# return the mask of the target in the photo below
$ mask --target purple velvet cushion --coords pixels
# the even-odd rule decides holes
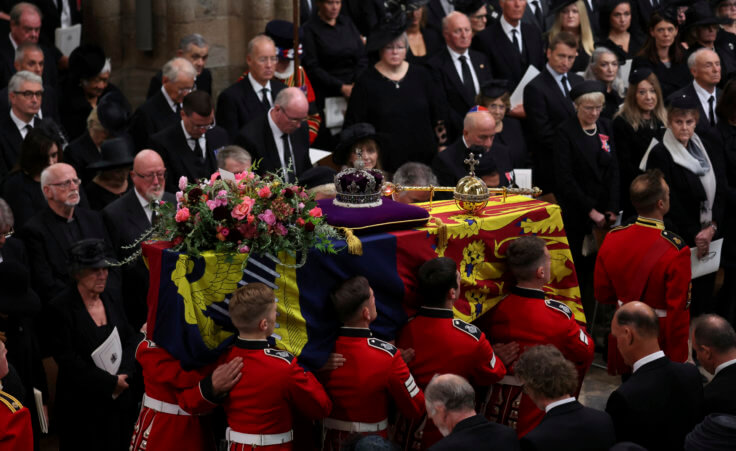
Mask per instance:
[[[346,227],[352,229],[354,233],[364,234],[388,230],[409,229],[419,227],[425,224],[429,217],[429,213],[423,208],[413,205],[396,202],[387,197],[383,197],[382,205],[377,207],[359,208],[349,208],[334,205],[332,199],[319,200],[318,204],[326,217],[327,223],[335,227]]]

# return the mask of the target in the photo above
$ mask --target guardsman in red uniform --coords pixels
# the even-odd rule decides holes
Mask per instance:
[[[551,279],[551,259],[544,240],[535,236],[526,236],[514,240],[509,246],[507,252],[507,263],[518,283],[505,298],[475,323],[492,338],[498,352],[510,363],[527,348],[537,345],[550,344],[559,349],[565,357],[575,365],[578,373],[577,391],[579,392],[583,378],[593,359],[594,353],[594,342],[582,326],[577,323],[570,308],[561,302],[547,298],[543,288]],[[520,438],[540,423],[544,414],[526,394],[522,394],[521,385],[513,373],[513,368],[508,368],[509,375],[493,388],[485,407],[485,414],[489,419],[515,428]],[[503,351],[507,347],[513,349],[508,358]]]
[[[333,408],[329,418],[325,419],[323,423],[326,431],[325,450],[339,450],[342,443],[352,432],[378,434],[386,438],[387,432],[389,407],[392,400],[407,419],[420,419],[425,412],[424,397],[397,348],[391,344],[373,337],[369,328],[370,323],[376,319],[377,313],[373,292],[366,277],[358,276],[342,282],[330,297],[339,319],[344,325],[340,330],[335,346],[335,353],[342,355],[346,362],[340,367],[328,372],[320,373],[319,377],[333,403]]]
[[[237,358],[219,366],[212,373],[212,365],[198,370],[185,371],[178,360],[150,340],[143,340],[137,347],[136,358],[142,367],[145,386],[145,393],[140,413],[135,426],[130,448],[131,451],[196,449],[203,451],[215,450],[215,444],[212,432],[202,422],[199,415],[214,409],[227,393],[241,377],[242,359]]]
[[[460,295],[460,274],[454,261],[450,258],[442,257],[427,261],[420,268],[418,274],[418,292],[423,301],[423,306],[416,315],[403,327],[397,342],[398,347],[403,350],[413,349],[414,357],[407,363],[419,388],[424,389],[435,374],[453,373],[465,378],[474,386],[489,386],[501,380],[506,372],[505,366],[495,354],[485,335],[478,327],[453,318],[453,305]],[[442,435],[431,421],[426,421],[423,430],[407,431],[411,436],[410,440],[421,444],[412,443],[408,446],[420,446],[424,450],[441,439]]]
[[[33,451],[33,434],[30,411],[19,402],[16,398],[2,390],[2,385],[0,382],[0,450],[25,451]],[[7,351],[3,342],[0,340],[0,380],[9,374],[9,365],[6,357]]]
[[[230,317],[239,334],[233,346],[227,350],[219,362],[228,362],[239,357],[243,359],[242,378],[231,390],[223,405],[229,426],[226,433],[230,451],[241,451],[254,449],[273,450],[309,449],[308,445],[293,444],[292,416],[294,411],[303,416],[313,419],[321,419],[329,414],[332,404],[323,387],[312,374],[305,371],[297,362],[296,357],[286,351],[269,347],[267,339],[274,331],[276,319],[276,304],[273,290],[261,283],[251,283],[238,289],[232,296],[229,306]]]
[[[631,200],[639,216],[634,224],[614,229],[607,235],[598,253],[595,269],[595,298],[601,303],[622,305],[632,301],[640,301],[650,306],[659,318],[660,328],[659,341],[664,354],[674,362],[684,362],[688,359],[689,309],[689,292],[691,276],[690,250],[682,238],[664,228],[663,217],[669,210],[669,188],[660,171],[652,170],[635,178],[630,187]],[[617,348],[615,338],[609,334],[608,369],[610,374],[631,374],[631,368],[625,365]]]

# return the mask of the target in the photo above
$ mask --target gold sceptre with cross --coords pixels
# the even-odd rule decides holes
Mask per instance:
[[[470,214],[478,214],[487,204],[491,195],[501,195],[504,203],[509,194],[528,195],[535,197],[541,196],[542,192],[538,187],[529,188],[510,188],[506,187],[494,188],[489,188],[484,181],[475,175],[475,166],[479,163],[472,151],[463,162],[469,166],[469,174],[461,179],[455,187],[437,186],[432,185],[426,186],[408,186],[398,185],[388,182],[383,184],[383,196],[391,196],[394,192],[411,191],[430,191],[429,209],[431,210],[435,192],[452,192],[457,206]]]

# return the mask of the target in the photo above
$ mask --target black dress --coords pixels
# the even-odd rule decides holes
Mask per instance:
[[[641,67],[649,67],[657,77],[661,87],[664,99],[668,98],[671,94],[685,86],[692,81],[692,77],[685,61],[678,63],[671,62],[669,67],[660,61],[654,63],[645,57],[639,56],[634,59],[632,66],[632,70]]]
[[[634,33],[630,32],[629,44],[629,48],[628,52],[608,38],[596,44],[596,47],[604,47],[615,53],[620,65],[624,64],[626,60],[634,58],[639,51],[644,42],[644,37],[638,33]]]
[[[48,306],[48,326],[55,337],[53,355],[59,367],[57,384],[55,420],[59,431],[60,450],[124,450],[128,448],[141,387],[136,375],[135,360],[135,349],[142,336],[131,328],[122,309],[120,300],[112,297],[105,292],[101,295],[107,318],[107,325],[97,326],[85,307],[75,283],[65,289]],[[108,338],[116,326],[122,346],[122,360],[117,374],[127,374],[130,387],[114,400],[112,395],[117,383],[117,377],[97,367],[91,357],[91,353]]]
[[[410,64],[407,73],[400,82],[394,82],[385,77],[374,67],[370,67],[357,82],[353,90],[345,117],[345,127],[361,122],[371,123],[379,133],[387,135],[389,145],[389,149],[381,149],[383,163],[389,172],[395,172],[397,168],[407,161],[418,161],[429,165],[437,151],[438,144],[435,137],[434,126],[436,122],[444,117],[430,74],[424,67]]]
[[[528,168],[531,164],[530,157],[528,153],[527,144],[525,139],[520,121],[514,117],[505,116],[503,120],[503,130],[495,135],[494,146],[496,142],[503,144],[509,151],[511,159],[512,168]]]
[[[426,50],[426,54],[420,57],[413,54],[410,47],[407,48],[406,61],[412,64],[418,64],[427,65],[428,60],[442,49],[445,43],[441,35],[436,31],[434,29],[425,27],[420,30],[424,40]]]
[[[656,118],[648,121],[635,130],[631,124],[620,115],[613,120],[613,127],[617,148],[617,156],[619,165],[620,183],[620,201],[623,212],[623,220],[636,213],[631,203],[629,193],[629,187],[634,178],[643,172],[638,167],[653,138],[661,142],[666,128],[663,123]]]

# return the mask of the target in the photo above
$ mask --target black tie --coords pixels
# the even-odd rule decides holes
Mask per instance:
[[[515,48],[515,50],[517,50],[521,55],[521,49],[519,45],[519,41],[517,36],[518,30],[514,29],[512,29],[512,41]]]
[[[292,178],[291,176],[294,172],[294,168],[290,168],[292,161],[292,152],[289,141],[289,136],[283,133],[281,137],[283,142],[284,164],[284,177],[286,182],[290,182]]]
[[[713,127],[715,126],[715,122],[714,105],[715,99],[713,95],[711,95],[708,100],[709,106],[709,114],[710,126]]]
[[[472,74],[469,66],[467,62],[467,57],[463,55],[459,57],[461,64],[462,75],[463,81],[463,85],[467,95],[474,99],[476,94]]]
[[[194,147],[193,151],[196,155],[198,157],[203,158],[203,152],[199,142],[199,139],[194,138],[190,138],[194,141]]]
[[[180,116],[181,110],[181,105],[177,103],[175,106],[175,109],[177,116]]]
[[[565,96],[569,98],[569,93],[567,81],[567,76],[565,75],[563,75],[561,79]]]
[[[542,30],[544,31],[544,27],[545,23],[542,13],[541,5],[539,1],[535,0],[532,3],[535,7],[534,15]]]
[[[33,127],[32,123],[27,123],[29,124],[26,124],[25,128],[28,132],[29,131],[33,129]]]
[[[267,109],[271,109],[271,105],[269,101],[268,96],[269,89],[265,88],[261,89],[262,96],[261,100],[263,104]]]

